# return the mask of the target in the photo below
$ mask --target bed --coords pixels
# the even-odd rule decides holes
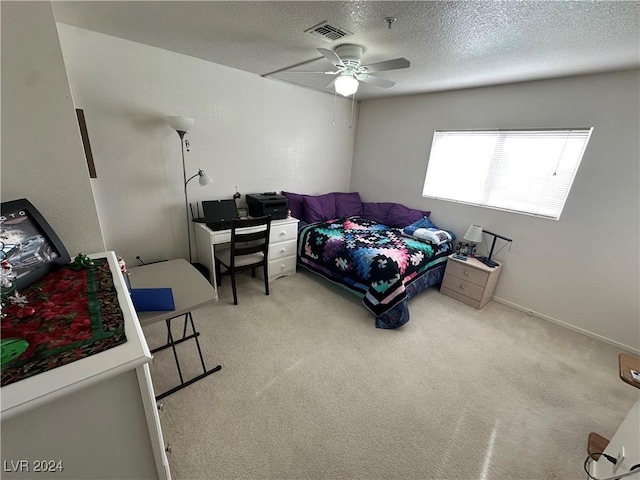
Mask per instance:
[[[298,264],[359,296],[365,307],[374,315],[376,327],[390,329],[397,328],[407,323],[410,317],[408,305],[409,299],[429,287],[441,283],[446,265],[447,256],[453,252],[452,240],[438,245],[408,236],[402,228],[391,226],[361,215],[340,218],[314,222],[301,227],[298,237]]]

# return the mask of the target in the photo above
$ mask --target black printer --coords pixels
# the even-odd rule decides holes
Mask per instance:
[[[287,218],[288,212],[288,200],[285,196],[277,194],[274,192],[266,192],[268,193],[246,194],[246,201],[248,209],[248,215],[252,217],[257,217],[267,215],[271,215],[272,220]]]

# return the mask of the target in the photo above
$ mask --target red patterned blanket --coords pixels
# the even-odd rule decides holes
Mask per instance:
[[[3,386],[106,350],[125,342],[124,317],[120,308],[109,265],[107,259],[96,259],[94,268],[77,270],[67,266],[48,275],[20,292],[29,302],[24,306],[10,304],[3,310],[6,315],[0,325],[0,332],[2,340],[2,361],[1,384]]]

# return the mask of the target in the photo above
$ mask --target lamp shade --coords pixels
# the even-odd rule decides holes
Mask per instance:
[[[353,94],[357,91],[359,84],[357,79],[350,75],[344,75],[337,78],[334,85],[337,93],[344,96],[348,96]]]
[[[474,243],[478,243],[482,242],[483,238],[483,231],[481,226],[475,225],[471,225],[468,229],[463,238],[468,241]]]
[[[210,184],[213,183],[213,179],[208,175],[201,169],[200,169],[198,173],[199,177],[199,185],[201,186],[205,186]]]
[[[174,116],[167,116],[166,119],[167,123],[175,130],[179,132],[188,132],[193,126],[196,121],[192,118],[188,117]]]

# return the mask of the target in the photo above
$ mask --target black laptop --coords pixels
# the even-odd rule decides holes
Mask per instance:
[[[223,200],[202,201],[205,222],[208,228],[214,231],[228,229],[232,227],[232,220],[238,218],[236,204],[234,199],[225,199]]]

